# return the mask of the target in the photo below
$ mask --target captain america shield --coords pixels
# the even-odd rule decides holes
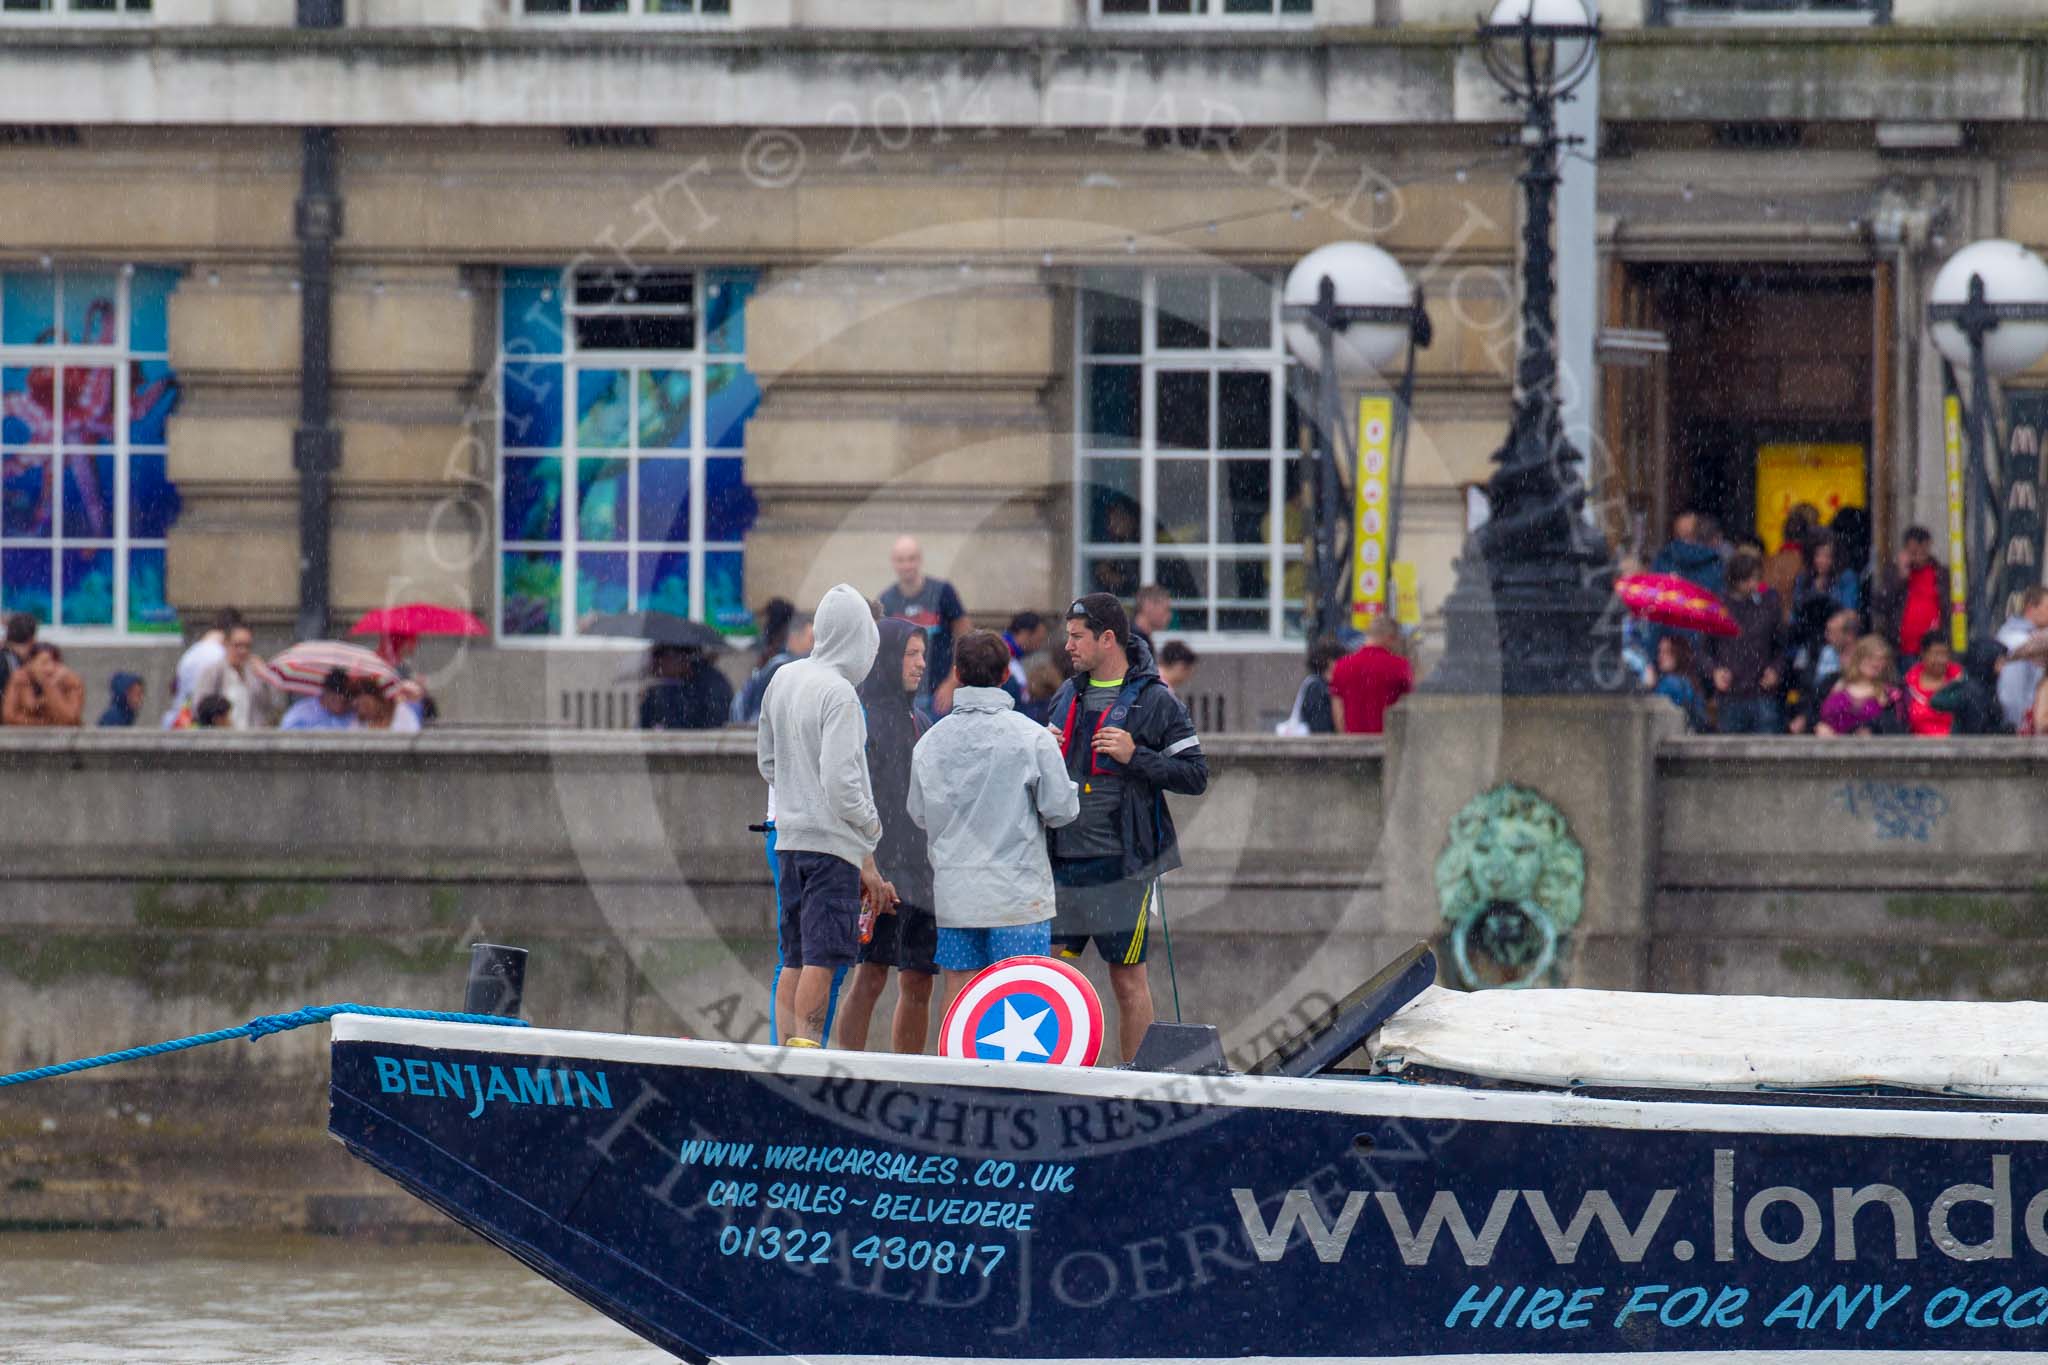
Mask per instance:
[[[1104,1018],[1099,997],[1084,975],[1072,966],[1048,957],[1020,956],[997,962],[973,976],[948,1010],[941,1029],[940,1055],[954,1058],[1088,1066],[1097,1061],[1104,1033]]]

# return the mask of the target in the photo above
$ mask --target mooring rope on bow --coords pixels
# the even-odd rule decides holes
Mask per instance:
[[[0,1075],[1,1088],[172,1053],[239,1038],[254,1042],[263,1037],[326,1021],[341,1013],[416,1020],[526,1027],[529,1021],[514,1017],[472,1013],[432,1011],[342,1003],[259,1016],[238,1026],[4,1075]]]

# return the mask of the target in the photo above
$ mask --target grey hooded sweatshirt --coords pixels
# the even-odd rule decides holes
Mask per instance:
[[[935,890],[935,912],[940,928],[977,929],[1023,925],[1053,918],[1057,906],[1044,829],[1071,824],[1080,810],[1079,788],[1068,773],[1059,746],[1045,727],[1015,712],[1011,696],[999,688],[961,687],[955,691],[952,710],[918,741],[914,753],[907,814],[927,833]]]
[[[866,598],[843,582],[826,592],[816,611],[814,651],[777,669],[763,698],[757,741],[757,768],[773,789],[777,850],[826,853],[858,866],[876,848],[882,829],[867,770],[865,716],[856,688],[871,669],[879,648],[879,633]]]

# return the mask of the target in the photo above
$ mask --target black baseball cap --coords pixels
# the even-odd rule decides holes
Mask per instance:
[[[1096,592],[1083,595],[1072,602],[1065,616],[1066,621],[1085,621],[1091,633],[1114,632],[1120,645],[1127,645],[1129,640],[1129,624],[1127,614],[1119,598],[1112,593]]]

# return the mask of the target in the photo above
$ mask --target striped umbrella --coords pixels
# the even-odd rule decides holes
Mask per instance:
[[[401,680],[397,670],[373,651],[340,641],[306,641],[289,647],[268,660],[267,669],[278,686],[289,692],[310,696],[319,694],[328,675],[336,669],[344,670],[352,682],[371,682],[388,695]]]

